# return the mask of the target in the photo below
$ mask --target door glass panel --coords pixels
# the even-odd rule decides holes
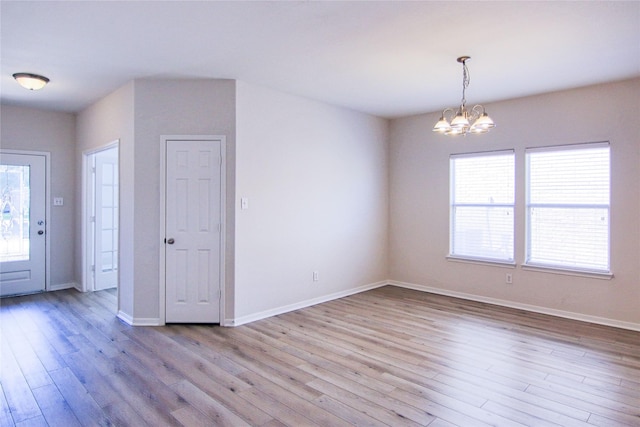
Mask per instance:
[[[103,165],[102,181],[103,185],[113,185],[114,168],[115,167],[111,164],[107,164],[109,163]]]
[[[110,186],[103,186],[102,197],[102,206],[108,207],[112,207],[113,205],[113,194],[112,187]]]
[[[112,250],[107,252],[103,252],[102,255],[102,271],[105,272],[111,271],[114,269],[113,262],[113,254]]]
[[[104,208],[103,206],[102,211],[102,226],[103,230],[110,230],[114,228],[113,219],[113,210],[115,210],[111,207]]]
[[[102,230],[102,252],[111,252],[113,249],[113,231],[109,230]]]
[[[30,256],[30,192],[30,166],[0,165],[0,212],[1,218],[0,255],[0,262],[29,260]]]

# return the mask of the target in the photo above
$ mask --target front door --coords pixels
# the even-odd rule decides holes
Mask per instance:
[[[46,223],[46,157],[43,155],[0,153],[0,218],[1,222],[0,245],[0,296],[16,295],[45,291]]]
[[[222,180],[221,176],[222,142],[217,140],[166,140],[166,147],[165,247],[166,283],[165,295],[166,301],[165,314],[167,323],[220,323],[221,256]]]

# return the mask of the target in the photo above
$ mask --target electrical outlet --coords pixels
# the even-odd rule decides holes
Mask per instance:
[[[513,282],[513,278],[511,273],[507,273],[506,276],[505,282],[508,284],[512,284]]]
[[[312,277],[314,282],[318,282],[319,280],[319,272],[317,271],[313,271]]]

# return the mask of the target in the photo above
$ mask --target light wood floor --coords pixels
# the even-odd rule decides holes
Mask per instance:
[[[58,425],[67,427],[79,425],[296,426],[388,425],[393,426],[563,426],[640,426],[640,333],[593,325],[398,288],[386,287],[234,328],[197,325],[175,325],[164,327],[130,327],[115,319],[115,294],[112,290],[83,295],[72,290],[1,300],[1,314],[0,426]]]

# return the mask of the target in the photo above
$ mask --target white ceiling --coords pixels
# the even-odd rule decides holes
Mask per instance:
[[[273,1],[251,2],[182,1],[44,1],[0,1],[1,66],[0,95],[4,103],[67,111],[79,111],[134,78],[222,78],[237,79],[384,117],[394,117],[438,110],[460,103],[463,71],[455,58],[468,54],[471,79],[466,98],[470,104],[487,102],[640,76],[640,1],[564,2],[346,1]],[[30,92],[18,86],[11,76],[14,72],[39,73],[51,78],[51,83],[42,91]]]

